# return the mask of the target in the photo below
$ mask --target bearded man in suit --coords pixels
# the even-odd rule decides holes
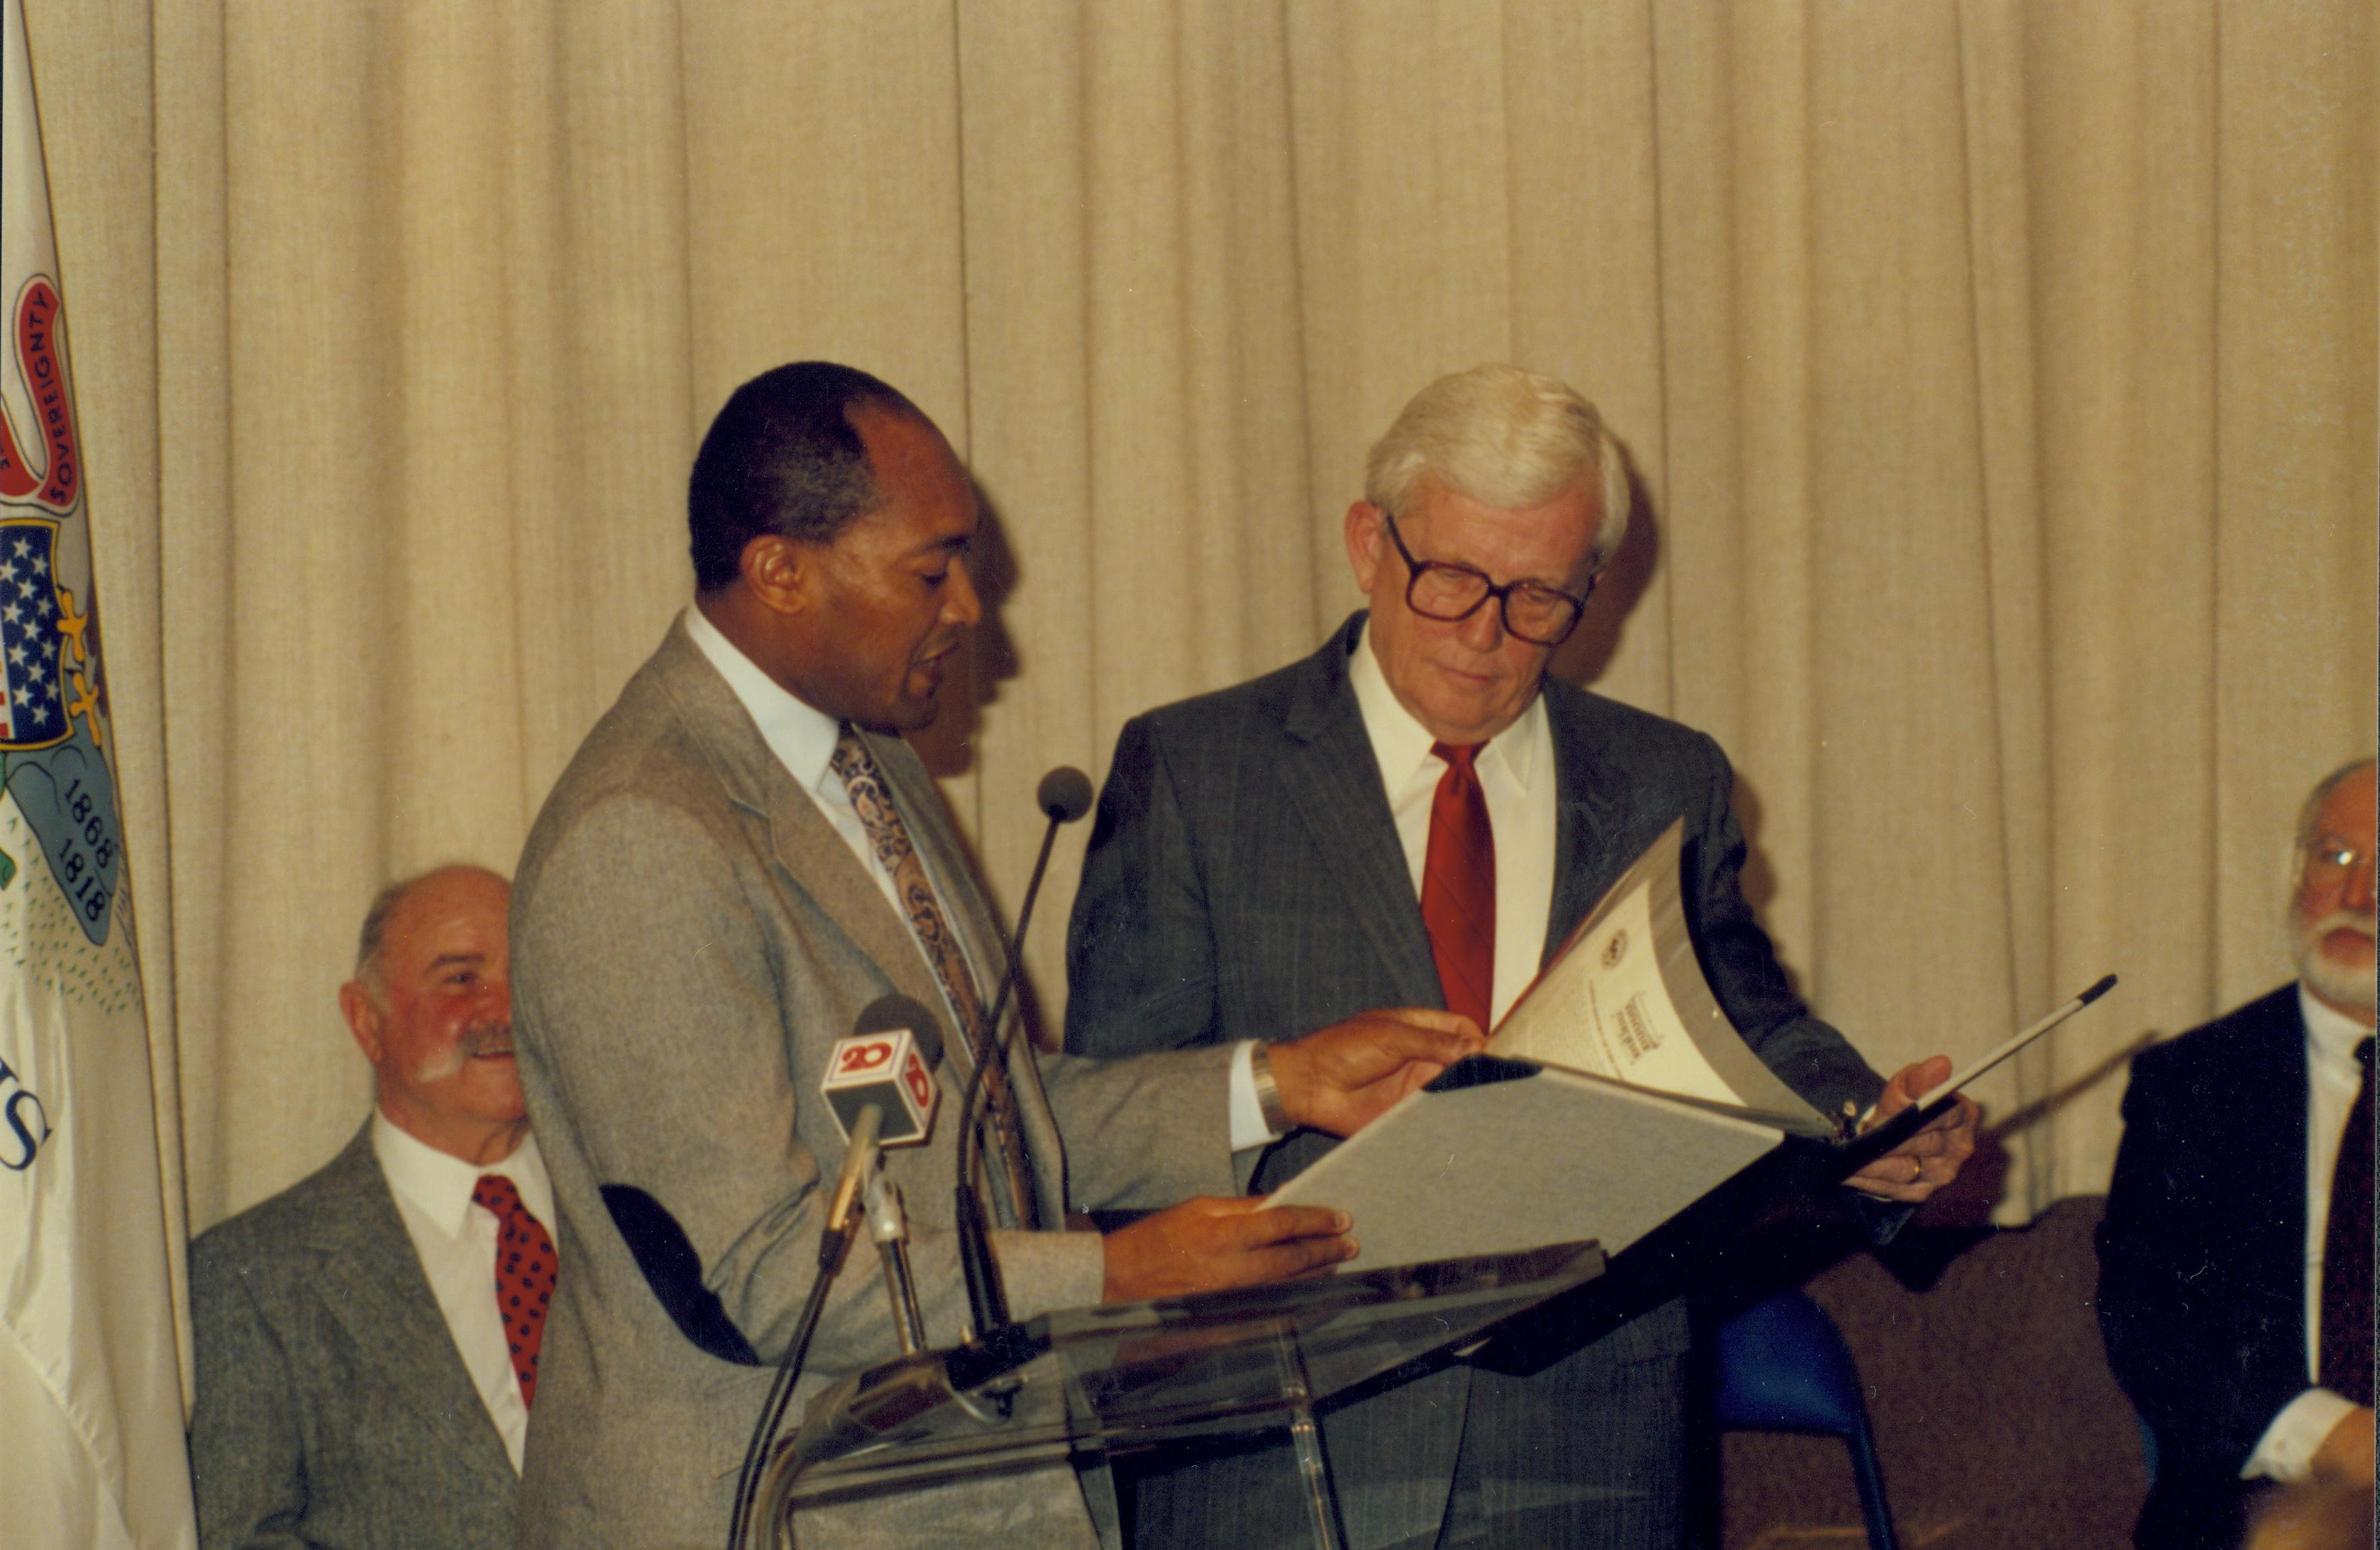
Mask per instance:
[[[2134,1532],[2140,1550],[2215,1550],[2239,1543],[2247,1508],[2277,1483],[2344,1487],[2363,1495],[2367,1540],[2374,1458],[2372,1276],[2374,1273],[2374,763],[2366,758],[2332,773],[2308,797],[2295,836],[2296,884],[2287,920],[2300,979],[2135,1057],[2123,1107],[2125,1127],[2099,1238],[2098,1312],[2111,1368],[2154,1438],[2154,1480]]]
[[[392,885],[372,904],[362,929],[355,979],[341,989],[340,1009],[376,1075],[375,1113],[336,1159],[305,1181],[200,1236],[190,1255],[197,1389],[189,1446],[202,1550],[273,1546],[509,1550],[524,1437],[536,1383],[540,1289],[552,1289],[553,1200],[536,1141],[529,1134],[511,1046],[505,880],[478,867],[448,867]]]
[[[1354,576],[1371,600],[1315,656],[1252,682],[1136,717],[1121,734],[1087,858],[1069,938],[1068,1049],[1108,1056],[1289,1036],[1378,1005],[1442,1005],[1491,1027],[1603,891],[1674,818],[1686,821],[1684,903],[1701,962],[1721,1005],[1759,1056],[1822,1112],[1873,1105],[1885,1118],[1949,1073],[1939,1056],[1885,1082],[1795,997],[1737,884],[1746,848],[1730,808],[1731,771],[1710,738],[1547,677],[1547,666],[1624,531],[1629,505],[1624,458],[1592,406],[1563,384],[1506,365],[1442,377],[1415,397],[1370,456],[1366,492],[1342,524]],[[1452,1365],[1326,1416],[1326,1449],[1352,1545],[1675,1545],[1682,1532],[1685,1312],[1673,1301],[1527,1378]],[[1294,1538],[1294,1472],[1279,1448],[1191,1458],[1141,1479],[1136,1517],[1148,1544],[1247,1544]],[[1918,1202],[1949,1179],[1972,1147],[1970,1104],[1853,1180],[1891,1201]],[[1272,1189],[1328,1151],[1331,1139],[1300,1131],[1265,1155],[1254,1185]]]
[[[578,751],[535,824],[520,866],[514,918],[524,1084],[553,1176],[565,1261],[523,1481],[523,1546],[707,1547],[722,1540],[746,1443],[810,1288],[841,1134],[819,1090],[832,1046],[868,1004],[894,990],[947,1013],[942,1117],[925,1144],[886,1152],[883,1167],[910,1202],[913,1269],[929,1344],[955,1344],[967,1313],[952,1222],[959,1092],[993,1036],[982,1010],[1004,958],[999,932],[929,775],[899,735],[933,719],[945,661],[982,615],[968,567],[980,514],[969,477],[932,421],[885,383],[845,367],[811,361],[776,369],[738,388],[706,433],[689,487],[696,599]],[[1347,1132],[1478,1044],[1458,1019],[1427,1010],[1361,1022],[1256,1056],[1219,1047],[1128,1061],[1014,1058],[983,1150],[997,1216],[993,1243],[1014,1315],[1277,1279],[1352,1254],[1344,1214],[1225,1199],[1233,1180],[1232,1113],[1261,1070],[1301,1121]],[[802,1512],[803,1545],[1089,1544],[1093,1522],[1073,1471],[1059,1464]],[[889,1303],[876,1276],[845,1273],[825,1304],[795,1400],[899,1351]],[[1165,1207],[1115,1235],[1063,1230],[1070,1207]]]

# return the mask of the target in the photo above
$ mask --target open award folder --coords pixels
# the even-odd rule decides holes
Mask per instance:
[[[1773,1153],[1784,1153],[1764,1177],[1769,1193],[1834,1184],[1897,1145],[1947,1106],[1955,1090],[2106,991],[2112,976],[1966,1068],[1888,1123],[1859,1132],[1855,1116],[1823,1116],[1771,1073],[1729,1022],[1700,970],[1680,896],[1682,823],[1673,823],[1611,887],[1499,1025],[1485,1055],[1460,1063],[1343,1142],[1270,1197],[1275,1202],[1327,1204],[1350,1213],[1362,1251],[1350,1269],[1412,1263],[1594,1239],[1620,1264],[1629,1249]]]

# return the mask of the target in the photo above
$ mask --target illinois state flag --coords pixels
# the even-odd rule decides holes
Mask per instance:
[[[32,1546],[194,1546],[152,1082],[114,779],[92,583],[91,550],[46,185],[19,0],[0,0],[0,295],[7,309],[0,358],[0,1542]]]

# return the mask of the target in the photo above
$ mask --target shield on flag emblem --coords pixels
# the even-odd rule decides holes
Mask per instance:
[[[61,677],[62,612],[53,560],[59,525],[53,519],[11,516],[0,520],[0,690],[5,690],[5,705],[0,705],[0,751],[42,750],[64,742],[73,731]]]

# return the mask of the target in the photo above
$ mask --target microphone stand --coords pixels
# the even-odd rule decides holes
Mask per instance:
[[[954,1198],[954,1227],[976,1340],[1011,1322],[1002,1280],[990,1245],[990,1224],[976,1184],[981,1152],[979,1105],[986,1101],[988,1068],[997,1062],[1005,1080],[1013,1067],[1002,1020],[1021,971],[1021,949],[1059,827],[1080,818],[1091,806],[1092,793],[1089,778],[1071,766],[1059,766],[1044,775],[1037,792],[1038,802],[1049,820],[1013,934],[1006,939],[1004,974],[989,1019],[985,1044],[969,1080],[962,1105],[959,1162]],[[1013,1105],[1010,1114],[990,1113],[990,1123],[1002,1127],[1015,1123]]]
[[[780,1361],[748,1443],[731,1511],[727,1550],[744,1550],[748,1544],[763,1456],[780,1427],[829,1291],[844,1260],[854,1207],[877,1173],[878,1137],[883,1119],[882,1110],[872,1102],[862,1108],[851,1129],[844,1164],[820,1237],[816,1272],[784,1358]]]
[[[896,1336],[904,1355],[914,1355],[925,1346],[925,1329],[908,1251],[908,1226],[900,1187],[879,1171],[869,1185],[866,1196],[866,1214],[870,1237],[877,1245],[892,1309]]]

